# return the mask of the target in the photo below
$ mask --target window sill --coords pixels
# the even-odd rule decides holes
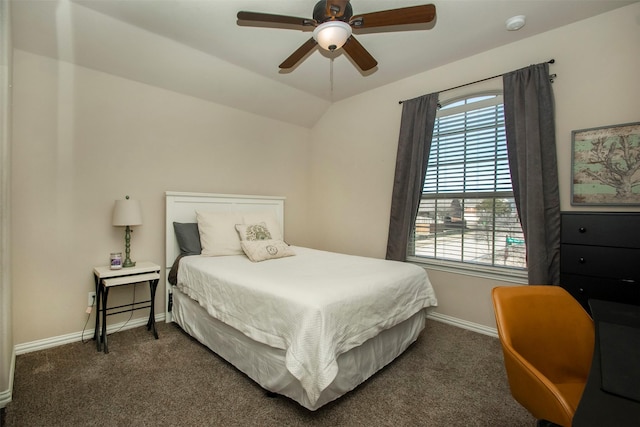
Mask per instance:
[[[427,269],[442,271],[450,273],[459,274],[494,280],[506,281],[519,284],[528,284],[528,275],[526,270],[510,270],[494,268],[486,266],[443,261],[428,260],[418,257],[407,257],[407,262],[413,263]]]

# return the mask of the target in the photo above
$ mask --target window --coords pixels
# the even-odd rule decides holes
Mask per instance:
[[[408,256],[410,260],[474,269],[483,268],[504,273],[526,270],[524,238],[518,218],[514,200],[507,155],[502,94],[486,93],[452,101],[443,105],[437,114],[425,181],[415,227],[409,241]]]

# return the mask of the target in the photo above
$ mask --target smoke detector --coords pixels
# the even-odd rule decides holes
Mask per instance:
[[[505,24],[508,31],[516,31],[520,29],[525,25],[526,17],[523,15],[517,15],[519,16],[514,16],[506,20]]]

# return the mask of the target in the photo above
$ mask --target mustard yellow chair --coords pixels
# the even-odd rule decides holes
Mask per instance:
[[[575,412],[583,392],[591,366],[595,335],[593,321],[584,309],[569,293],[559,286],[528,285],[524,286],[496,287],[491,291],[494,306],[498,332],[504,355],[504,362],[512,396],[537,419],[551,422],[564,427],[570,427]]]

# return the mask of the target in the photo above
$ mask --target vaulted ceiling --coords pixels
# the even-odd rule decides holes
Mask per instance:
[[[296,49],[311,37],[311,33],[297,30],[237,25],[237,12],[243,10],[311,18],[316,0],[11,0],[13,43],[16,48],[197,97],[302,126],[311,127],[331,103],[457,60],[635,2],[628,0],[371,0],[351,0],[354,14],[432,3],[436,6],[436,19],[430,24],[415,24],[357,33],[357,38],[378,62],[378,66],[369,72],[362,73],[341,50],[332,53],[316,48],[292,70],[282,72],[277,66]],[[505,20],[516,15],[526,15],[526,25],[518,31],[506,31]]]

